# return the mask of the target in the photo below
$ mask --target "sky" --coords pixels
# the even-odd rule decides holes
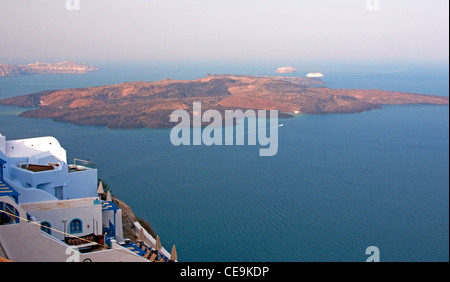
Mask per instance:
[[[295,61],[390,62],[424,62],[449,64],[449,0],[369,0],[369,4],[364,0],[318,0],[314,1],[298,0],[73,0],[67,5],[68,0],[0,0],[0,63],[27,63],[36,61],[53,62],[66,60],[88,62],[241,62],[278,62],[282,65]]]

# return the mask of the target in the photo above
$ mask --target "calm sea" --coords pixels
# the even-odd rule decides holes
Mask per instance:
[[[379,248],[382,261],[449,261],[449,106],[414,105],[410,106],[386,106],[379,110],[357,114],[303,116],[281,121],[285,125],[279,129],[279,151],[275,157],[261,158],[255,146],[216,146],[174,147],[169,140],[170,130],[139,129],[135,130],[111,130],[100,127],[86,127],[48,120],[27,119],[16,116],[24,109],[0,106],[0,132],[9,140],[50,135],[56,137],[67,151],[69,156],[96,162],[100,177],[108,182],[114,194],[128,203],[138,216],[149,221],[169,251],[174,243],[181,261],[366,261],[366,247],[375,246]],[[0,99],[44,90],[112,84],[124,81],[201,78],[208,72],[271,75],[274,67],[238,66],[120,66],[104,65],[101,70],[84,75],[38,75],[0,79]],[[422,67],[418,68],[342,66],[323,70],[328,87],[396,90],[449,96],[448,67]]]

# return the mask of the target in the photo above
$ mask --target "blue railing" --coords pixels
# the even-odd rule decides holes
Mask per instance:
[[[148,251],[152,253],[156,253],[157,255],[155,261],[159,261],[163,258],[163,262],[168,262],[169,258],[165,256],[156,250],[146,245],[142,242],[139,243],[139,245],[135,243],[130,242],[126,242],[125,246],[124,247],[137,254],[141,256],[147,255]],[[150,255],[149,257],[146,259],[150,259]]]

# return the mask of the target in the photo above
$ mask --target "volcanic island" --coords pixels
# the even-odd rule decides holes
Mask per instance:
[[[279,118],[286,118],[301,114],[319,115],[330,114],[359,113],[376,109],[380,109],[382,105],[423,104],[449,105],[449,97],[381,90],[337,89],[328,88],[322,80],[315,78],[273,76],[225,75],[210,74],[204,78],[192,80],[174,80],[168,79],[150,82],[137,81],[105,86],[44,91],[0,100],[0,104],[32,108],[22,112],[20,116],[30,118],[48,118],[80,125],[103,126],[110,128],[171,128],[176,125],[170,121],[170,114],[176,110],[186,110],[192,114],[193,102],[201,102],[202,110],[215,109],[223,114],[226,110],[279,110]]]

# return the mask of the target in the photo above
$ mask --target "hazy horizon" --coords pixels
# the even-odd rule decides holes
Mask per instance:
[[[445,0],[422,1],[416,0],[380,0],[379,10],[368,10],[365,0],[354,0],[338,1],[332,0],[310,1],[284,0],[279,1],[261,0],[256,1],[246,0],[211,1],[203,0],[128,1],[116,0],[79,1],[79,10],[67,10],[66,0],[16,1],[0,0],[0,63],[11,63],[20,64],[38,61],[52,62],[66,60],[94,63],[121,62],[212,63],[272,62],[280,66],[301,62],[322,64],[326,62],[372,63],[425,64],[449,64],[449,2]]]

